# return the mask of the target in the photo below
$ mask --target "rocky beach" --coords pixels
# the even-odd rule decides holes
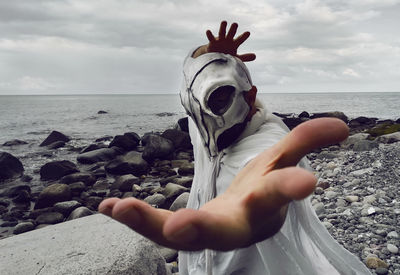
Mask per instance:
[[[142,137],[133,132],[99,138],[84,147],[76,146],[72,138],[64,134],[63,128],[50,133],[46,139],[31,145],[21,138],[5,141],[0,148],[0,239],[63,222],[94,214],[100,202],[107,197],[137,197],[156,207],[173,210],[185,207],[190,189],[194,171],[193,162],[193,153],[187,129],[187,118],[181,118],[174,127],[160,132],[145,133]],[[400,201],[399,197],[400,181],[400,120],[382,120],[366,117],[348,118],[343,112],[309,113],[303,112],[299,114],[278,114],[290,129],[307,120],[322,117],[336,117],[346,122],[350,129],[350,136],[345,142],[312,152],[308,156],[319,182],[310,200],[318,216],[334,238],[363,261],[374,274],[400,274],[400,258],[399,254],[400,240]],[[9,148],[37,145],[40,149],[39,153],[19,158],[9,153]],[[177,251],[161,248],[161,252],[173,274],[177,272]],[[42,165],[33,169],[23,164],[28,157],[31,163],[36,157]]]

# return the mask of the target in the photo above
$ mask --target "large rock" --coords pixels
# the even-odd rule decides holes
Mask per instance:
[[[66,142],[70,141],[70,138],[67,136],[57,131],[52,131],[50,134],[39,146],[47,146],[55,142],[61,141]]]
[[[148,162],[144,160],[141,153],[134,151],[130,151],[126,155],[117,157],[117,158],[109,162],[105,166],[105,168],[108,173],[119,175],[132,174],[138,177],[147,173],[149,168]]]
[[[6,152],[0,152],[0,182],[9,179],[22,176],[24,169],[22,164],[19,159],[10,154]]]
[[[177,123],[180,130],[185,132],[189,132],[188,123],[188,117],[184,117],[184,118],[179,119]]]
[[[333,111],[331,112],[327,112],[315,113],[310,116],[311,119],[319,118],[324,117],[332,117],[340,119],[346,123],[349,121],[347,116],[342,112],[337,111]]]
[[[47,227],[4,239],[0,241],[0,265],[2,274],[107,274],[111,275],[128,274],[140,275],[155,274],[162,275],[169,274],[166,268],[164,260],[155,244],[136,233],[124,225],[101,214],[97,214],[79,219]]]
[[[118,135],[114,137],[109,146],[110,148],[114,146],[121,148],[127,151],[129,151],[133,150],[139,145],[140,141],[140,136],[137,134],[133,132],[129,132],[122,135]]]
[[[39,195],[38,199],[35,205],[35,209],[44,208],[52,206],[56,203],[58,202],[69,201],[71,198],[71,191],[69,186],[65,184],[52,184],[44,189]]]
[[[55,161],[47,163],[41,167],[40,172],[41,180],[57,180],[63,177],[63,176],[71,174],[79,171],[74,163],[71,162],[66,160],[62,160],[64,161]]]
[[[146,144],[144,148],[142,157],[147,161],[152,161],[157,158],[163,159],[169,157],[174,151],[174,146],[172,141],[168,139],[162,137],[158,135],[152,134],[147,137]]]
[[[175,149],[188,149],[192,148],[191,140],[189,134],[186,132],[180,130],[172,129],[168,129],[163,132],[161,136],[172,141]]]
[[[94,150],[80,154],[78,155],[77,160],[79,162],[83,164],[91,164],[102,161],[107,161],[111,160],[116,157],[119,153],[118,151],[117,151],[113,148],[103,148],[95,150]]]

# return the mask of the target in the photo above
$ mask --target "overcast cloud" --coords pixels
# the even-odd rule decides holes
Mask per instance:
[[[237,1],[185,0],[164,1],[160,0],[94,0],[90,1],[72,0],[18,0],[0,2],[0,94],[57,94],[90,93],[177,93],[180,87],[182,62],[189,49],[206,43],[205,30],[209,28],[216,34],[221,20],[239,22],[239,32],[250,30],[251,36],[239,53],[256,52],[257,60],[249,64],[255,84],[261,92],[363,92],[400,91],[400,0],[340,0],[270,1],[248,0]]]

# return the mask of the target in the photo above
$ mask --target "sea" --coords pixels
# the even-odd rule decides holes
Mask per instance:
[[[142,135],[147,132],[161,131],[174,126],[178,119],[185,117],[185,112],[180,103],[179,94],[137,94],[135,95],[5,95],[0,96],[0,150],[8,152],[21,159],[27,174],[37,175],[41,166],[50,159],[58,160],[65,159],[76,161],[76,154],[71,154],[71,147],[77,150],[93,142],[98,138],[132,132]],[[330,111],[343,111],[350,119],[360,116],[375,117],[381,119],[400,119],[400,93],[380,93],[278,93],[258,94],[258,98],[273,112],[298,114],[305,110],[310,113]],[[70,147],[50,151],[38,145],[54,130],[61,132],[71,137]],[[1,146],[5,142],[14,139],[23,140],[29,144],[10,147]],[[98,113],[103,110],[103,114]]]

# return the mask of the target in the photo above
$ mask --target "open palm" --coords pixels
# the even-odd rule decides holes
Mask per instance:
[[[341,120],[330,118],[321,118],[312,120],[299,125],[273,147],[264,151],[244,167],[237,175],[229,187],[224,193],[202,206],[199,210],[187,209],[181,209],[176,212],[154,208],[146,203],[134,198],[121,199],[115,198],[107,199],[100,204],[99,211],[125,224],[137,232],[154,241],[164,246],[182,250],[198,250],[208,248],[216,250],[229,250],[247,246],[273,236],[283,225],[286,214],[287,206],[290,201],[302,199],[308,196],[314,189],[316,180],[312,173],[300,168],[295,167],[302,157],[314,149],[332,144],[338,143],[346,138],[348,134],[348,128]]]

